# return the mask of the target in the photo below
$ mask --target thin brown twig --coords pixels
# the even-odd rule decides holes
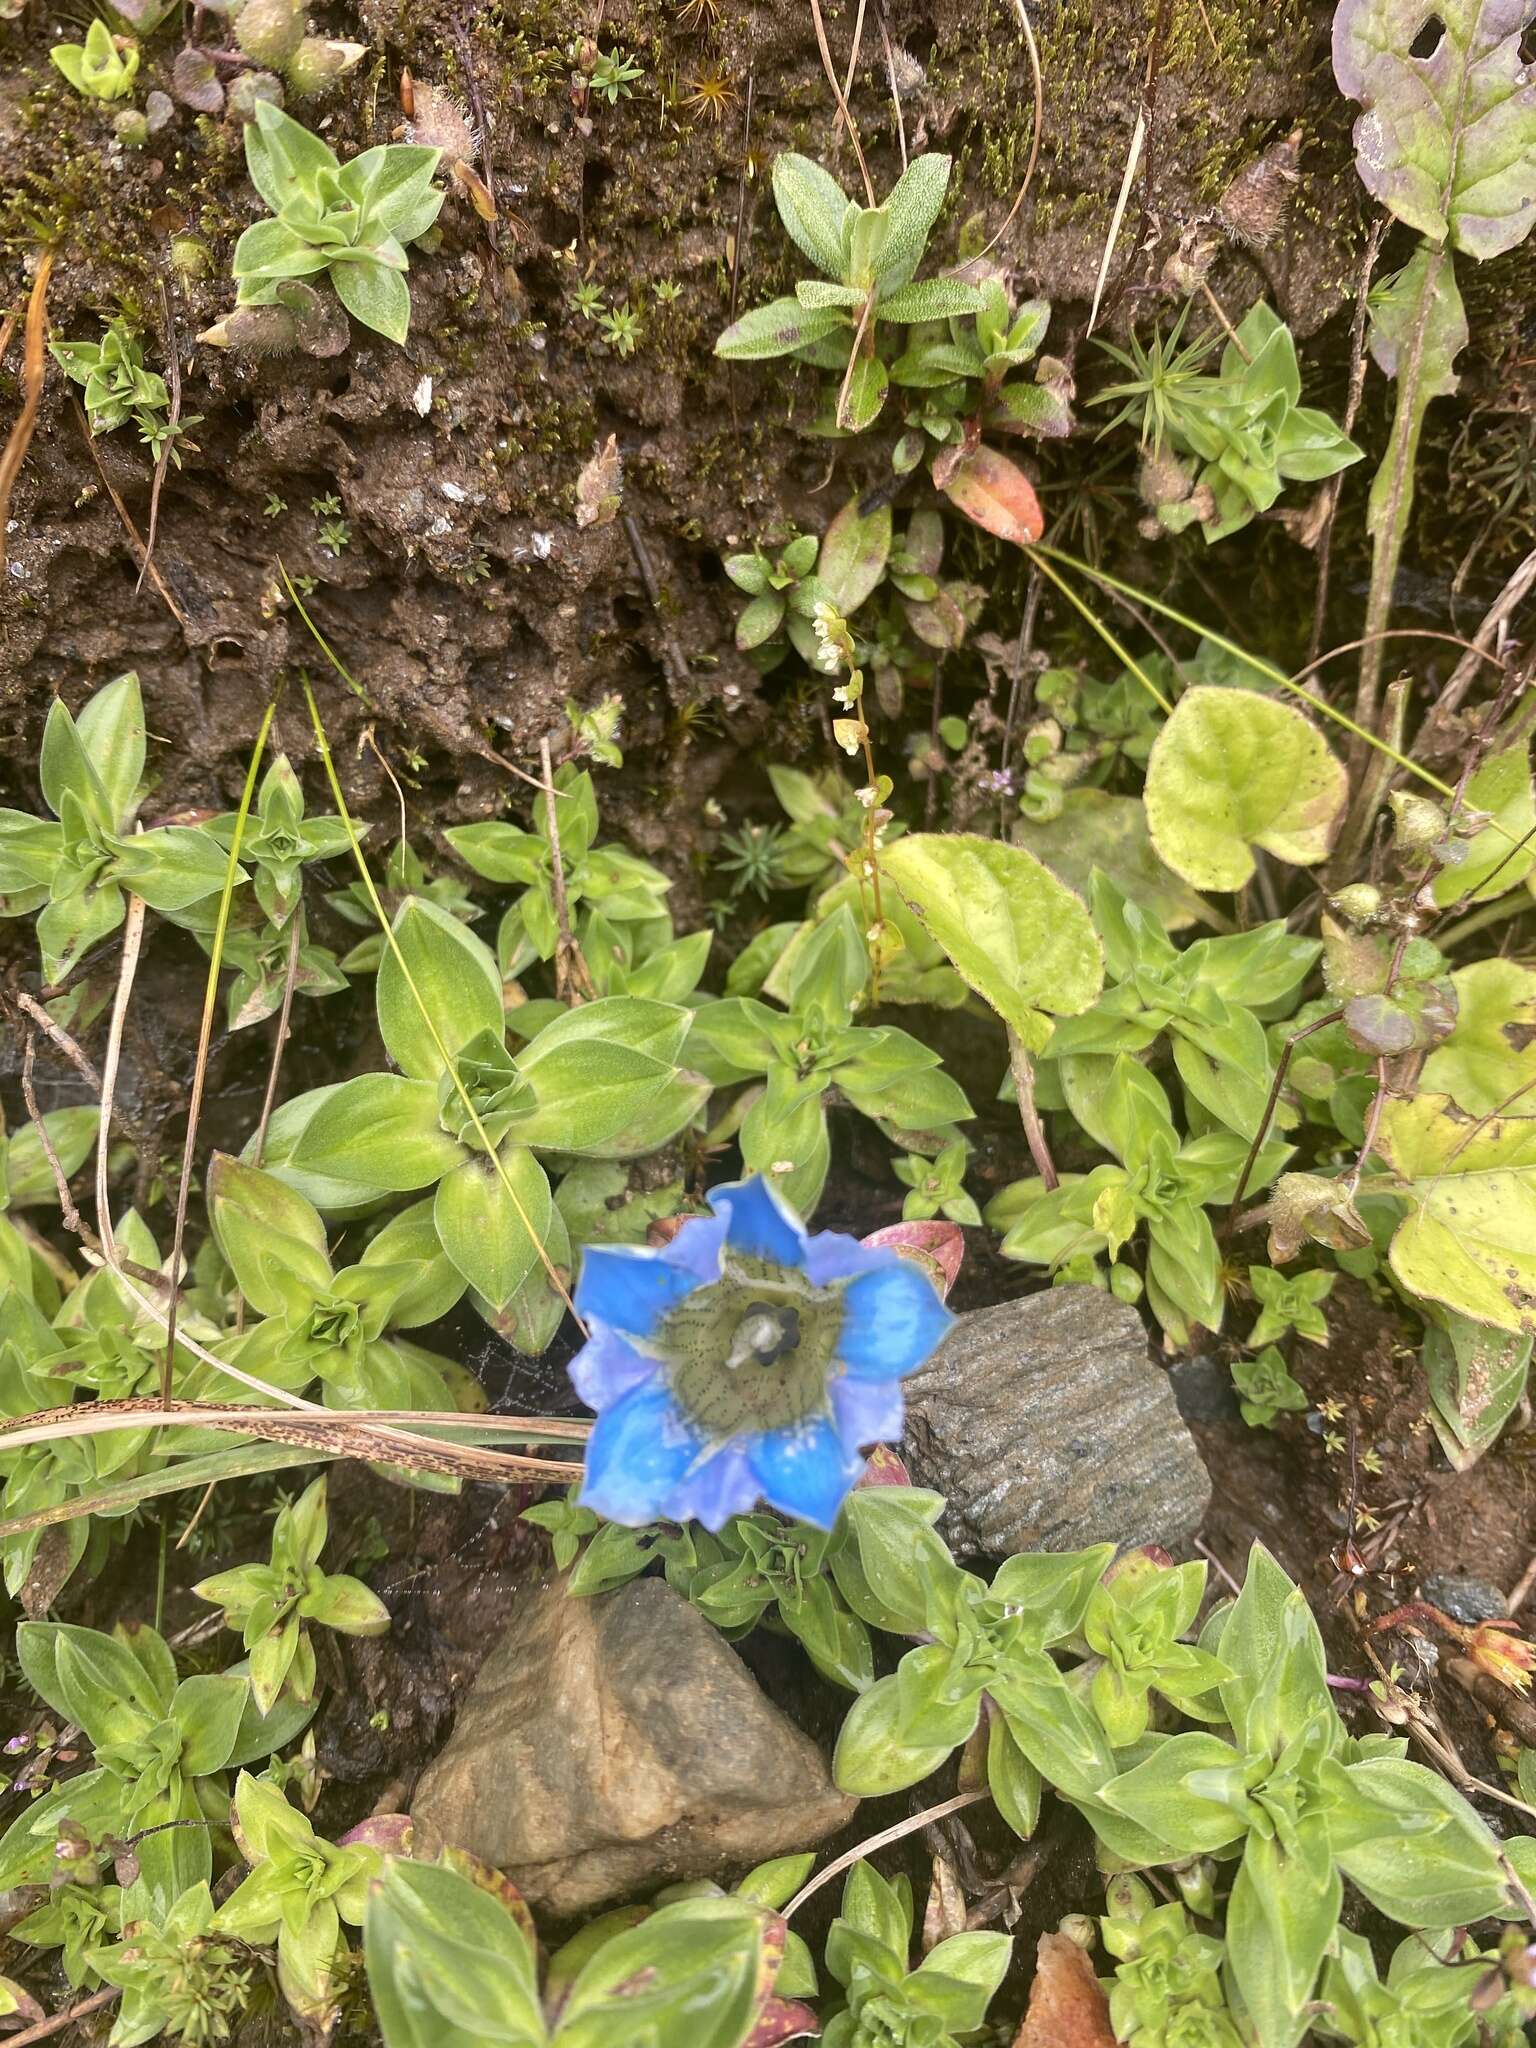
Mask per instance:
[[[1059,1187],[1059,1179],[1036,1105],[1033,1062],[1028,1049],[1011,1023],[1007,1028],[1010,1068],[1015,1084],[1020,1117],[1029,1151],[1045,1188],[1049,1191]]]
[[[1005,837],[1008,811],[1008,782],[1013,736],[1023,696],[1025,662],[1032,650],[1036,623],[1043,585],[1038,566],[1031,564],[1018,635],[1016,639],[1010,675],[1010,691],[1000,752],[999,837]]]
[[[1507,1611],[1510,1617],[1516,1617],[1536,1586],[1536,1554],[1533,1554],[1526,1568],[1508,1596]]]
[[[180,1553],[189,1543],[212,1500],[219,1482],[215,1479],[207,1485],[195,1510],[176,1542],[174,1549]]]
[[[1243,362],[1249,365],[1252,360],[1251,356],[1206,278],[1200,278],[1200,288],[1219,325]]]
[[[49,1135],[37,1099],[33,1082],[36,1042],[35,1032],[30,1029],[26,1033],[21,1074],[21,1086],[24,1102],[55,1182],[64,1226],[87,1243],[94,1242],[94,1235],[80,1216],[70,1192],[68,1180]]]
[[[156,590],[184,632],[189,628],[186,614],[170,590],[156,565],[150,560],[147,549],[127,508],[104,466],[84,413],[78,403],[74,401],[74,410],[82,434],[107,494],[128,537],[134,555],[146,569]]]
[[[75,1039],[56,1022],[42,1005],[25,990],[15,990],[12,997],[17,1006],[44,1032],[77,1069],[98,1098],[102,1087],[101,1076]]]
[[[1239,1595],[1242,1589],[1238,1582],[1219,1557],[1203,1540],[1196,1538],[1194,1546],[1214,1569],[1225,1584],[1234,1595]]]
[[[882,45],[891,93],[902,171],[907,169],[909,160],[903,110],[896,70],[894,52],[890,37],[884,0],[877,0]]]
[[[121,1987],[109,1986],[33,2025],[18,2033],[5,2036],[6,2048],[29,2048],[29,2044],[40,2042],[53,2036],[64,2028],[97,2011],[121,1997]]]
[[[1351,326],[1350,363],[1346,405],[1341,424],[1346,437],[1353,429],[1363,396],[1366,362],[1365,337],[1370,285],[1389,217],[1384,211],[1373,222],[1358,278]],[[1317,658],[1324,630],[1330,583],[1333,528],[1344,479],[1342,470],[1324,484],[1325,513],[1317,547],[1317,576],[1312,633],[1309,644],[1309,664]]]
[[[6,545],[11,497],[32,439],[42,400],[47,368],[47,291],[54,260],[54,250],[42,250],[27,307],[22,379],[22,405],[0,456],[0,572],[6,567]]]
[[[1221,1234],[1223,1245],[1229,1240],[1237,1225],[1239,1208],[1274,1115],[1295,1046],[1315,1032],[1341,1021],[1344,1012],[1340,1009],[1321,1018],[1289,1037],[1282,1048],[1263,1113],[1236,1183]]]
[[[824,69],[842,116],[845,120],[865,189],[867,203],[872,209],[877,203],[875,191],[856,124],[840,85],[827,37],[819,0],[810,0],[816,37]]]
[[[283,1054],[289,1035],[290,1018],[298,966],[302,925],[302,905],[297,905],[291,915],[291,931],[282,1000],[261,1112],[253,1143],[252,1164],[260,1168],[273,1111]]]
[[[935,1821],[989,1797],[988,1788],[982,1787],[959,1793],[879,1832],[863,1841],[833,1860],[826,1868],[811,1878],[781,1911],[786,1921],[818,1890],[834,1877],[875,1851],[919,1830]]]
[[[551,889],[557,928],[555,974],[557,995],[575,1004],[596,997],[595,985],[572,929],[558,819],[557,793],[554,784],[550,742],[547,734],[540,741],[540,754],[545,786],[546,829],[551,859]]]
[[[163,279],[157,279],[158,284],[169,376],[170,394],[166,432],[154,472],[144,556],[135,590],[135,596],[141,591],[153,557],[157,532],[160,500],[167,468],[171,459],[180,417],[182,393],[178,341],[169,297]]]
[[[1505,665],[1495,656],[1459,635],[1435,629],[1412,627],[1399,627],[1387,629],[1339,644],[1325,653],[1313,657],[1288,678],[1292,684],[1339,656],[1362,649],[1370,642],[1401,638],[1442,641],[1465,649],[1469,661],[1475,656],[1502,670]]]
[[[625,512],[621,517],[627,540],[650,605],[657,620],[664,668],[681,704],[688,695],[690,676],[688,661],[667,622],[660,587],[643,534],[633,516]]]
[[[1428,738],[1443,728],[1476,680],[1475,654],[1486,660],[1497,660],[1491,652],[1492,645],[1504,623],[1529,594],[1536,581],[1536,549],[1532,549],[1513,571],[1486,614],[1468,648],[1468,654],[1457,666],[1420,730],[1413,752],[1421,752]]]

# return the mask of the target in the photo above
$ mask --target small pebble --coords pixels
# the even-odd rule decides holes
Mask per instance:
[[[1428,1573],[1419,1581],[1422,1599],[1441,1608],[1454,1619],[1466,1625],[1506,1617],[1508,1608],[1505,1592],[1488,1582],[1463,1573]]]

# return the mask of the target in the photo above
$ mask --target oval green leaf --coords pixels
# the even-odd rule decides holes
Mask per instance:
[[[962,978],[1031,1044],[1042,1044],[1040,1013],[1076,1015],[1092,1006],[1103,988],[1103,955],[1087,909],[1080,899],[1027,851],[974,835],[910,834],[882,852],[881,865],[927,932],[942,948]]]

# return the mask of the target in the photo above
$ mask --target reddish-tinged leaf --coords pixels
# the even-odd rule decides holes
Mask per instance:
[[[342,1846],[367,1846],[402,1859],[441,1864],[458,1872],[502,1904],[519,1926],[535,1951],[539,1941],[531,1913],[519,1890],[499,1869],[445,1841],[440,1831],[429,1822],[415,1820],[411,1816],[397,1813],[372,1816],[337,1839]]]
[[[819,2032],[819,2020],[806,2006],[776,1998],[773,1989],[784,1954],[787,1924],[781,1915],[764,1908],[762,1943],[759,1956],[758,1991],[761,2002],[755,2023],[741,2048],[778,2048],[778,2044]]]
[[[1107,2002],[1099,1988],[1093,1967],[1084,1950],[1066,1935],[1045,1932],[1039,1939],[1037,1950],[1037,1973],[1032,1985],[1027,2013],[1012,2048],[1116,2048],[1116,2037],[1109,2023]]]
[[[1003,539],[1024,547],[1035,542],[1043,535],[1043,514],[1033,486],[1016,464],[998,452],[983,446],[964,458],[940,486],[960,511],[977,525]]]
[[[804,2003],[769,1999],[742,2048],[778,2048],[781,2043],[820,2035],[820,2023],[816,2014]]]
[[[409,1815],[400,1812],[372,1816],[337,1838],[338,1846],[368,1846],[386,1854],[414,1860],[416,1847],[416,1824]],[[428,1849],[429,1858],[435,1851]]]
[[[886,1445],[876,1445],[870,1454],[864,1471],[855,1484],[855,1490],[877,1486],[910,1486],[912,1482],[905,1463],[895,1451]]]
[[[957,1278],[965,1253],[963,1232],[959,1226],[947,1221],[935,1219],[896,1223],[869,1234],[860,1240],[866,1247],[892,1250],[917,1262],[928,1272],[942,1296],[947,1296]]]

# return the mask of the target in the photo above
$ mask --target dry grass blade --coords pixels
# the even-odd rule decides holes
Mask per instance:
[[[1045,114],[1043,75],[1037,42],[1024,0],[1013,0],[1031,65],[1034,97],[1034,111],[1029,158],[1019,190],[1003,223],[979,253],[983,257],[1001,242],[1021,210],[1032,184],[1038,163],[1042,140]],[[1104,275],[1101,269],[1098,290],[1102,292]],[[905,168],[905,140],[902,136],[903,162]],[[1118,232],[1118,221],[1110,238]]]
[[[413,1433],[425,1421],[439,1427],[483,1427],[480,1418],[438,1415],[424,1417],[412,1411],[315,1411],[280,1414],[267,1410],[148,1398],[76,1404],[0,1425],[0,1439],[8,1450],[31,1444],[105,1435],[128,1429],[176,1427],[206,1428],[353,1458],[483,1480],[510,1481],[528,1477],[579,1479],[582,1465],[455,1443]],[[513,1437],[556,1441],[573,1437],[583,1426],[537,1419],[499,1418]]]
[[[121,496],[107,472],[82,409],[76,402],[74,408],[81,432],[105,489],[128,538],[135,557],[146,571],[157,592],[184,632],[188,626],[187,616],[156,567],[149,559],[147,548]]]
[[[47,291],[54,260],[53,250],[42,251],[27,308],[22,379],[23,404],[0,457],[0,572],[6,566],[6,538],[12,494],[31,442],[41,404],[46,373]]]
[[[141,948],[146,907],[141,898],[129,894],[125,912],[119,977],[113,1003],[101,1083],[101,1114],[96,1157],[95,1190],[98,1235],[104,1261],[115,1269],[120,1265],[111,1215],[108,1166],[111,1121],[124,1027]]]
[[[170,1265],[174,1286],[171,1294],[161,1377],[161,1402],[170,1401],[183,1247],[197,1133],[199,1127],[225,941],[243,837],[277,703],[276,695],[267,704],[253,748],[235,818],[210,952],[177,1191]]]
[[[991,1796],[985,1787],[965,1791],[905,1819],[861,1842],[841,1855],[810,1879],[782,1910],[782,1917],[788,1921],[804,1902],[834,1877],[874,1851],[906,1836],[937,1820]]]
[[[877,203],[875,191],[855,121],[838,78],[827,37],[819,0],[810,0],[815,32],[824,68],[838,106],[840,118],[846,122],[850,141],[854,150],[866,194],[867,203],[872,209]]]
[[[1090,316],[1085,335],[1091,335],[1097,320],[1114,250],[1128,205],[1130,194],[1145,143],[1147,128],[1145,110],[1138,114],[1115,208],[1106,238],[1095,286]]]

